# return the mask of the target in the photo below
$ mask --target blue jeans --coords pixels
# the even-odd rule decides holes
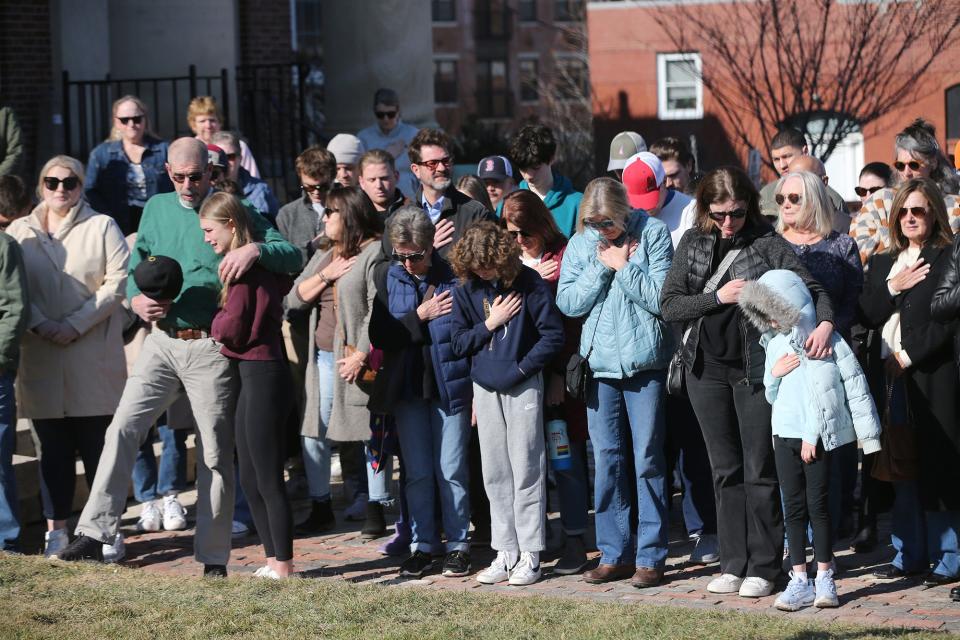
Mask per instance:
[[[927,547],[934,573],[951,577],[960,577],[960,543],[957,538],[960,533],[960,511],[929,511],[925,513],[927,533]]]
[[[468,448],[470,432],[469,413],[462,411],[455,415],[447,415],[437,401],[414,400],[399,403],[394,409],[405,474],[405,493],[411,528],[411,553],[418,550],[429,553],[435,540],[439,538],[436,528],[436,496],[439,492],[443,529],[447,540],[446,551],[466,551],[470,547],[467,539],[470,519],[469,490]]]
[[[554,471],[557,483],[561,525],[564,532],[567,536],[582,535],[587,531],[588,525],[589,498],[588,471],[585,442],[570,441],[571,466],[568,470]]]
[[[186,489],[187,467],[186,440],[191,430],[186,429],[174,429],[167,425],[158,425],[157,433],[162,445],[162,450],[159,468],[153,451],[153,440],[149,435],[138,452],[133,471],[133,485],[135,499],[142,504],[167,495],[174,495]]]
[[[634,564],[639,567],[660,569],[664,566],[668,544],[668,512],[666,483],[664,396],[665,371],[646,371],[626,379],[594,379],[590,386],[587,405],[588,426],[595,454],[595,497],[597,545],[602,554],[600,563],[613,565]],[[632,495],[637,496],[638,528],[636,532],[630,530]],[[634,469],[629,468],[631,440],[633,449]]]
[[[917,481],[893,481],[895,496],[891,516],[891,543],[897,553],[891,564],[907,572],[915,572],[926,571],[929,566],[929,557],[927,551],[927,529],[921,505],[918,485]]]
[[[302,435],[302,445],[304,468],[310,496],[314,501],[324,501],[330,499],[331,454],[330,443],[325,439],[332,408],[334,377],[334,358],[332,352],[318,350],[316,356],[318,371],[318,379],[320,410],[319,439]]]
[[[382,503],[386,505],[392,504],[393,500],[391,493],[391,485],[393,473],[393,456],[391,455],[384,457],[378,470],[374,470],[369,461],[371,454],[368,443],[364,443],[364,459],[368,493],[368,501]]]
[[[4,551],[19,550],[20,523],[18,515],[19,509],[15,473],[12,462],[16,446],[16,406],[14,388],[15,374],[9,372],[0,375],[0,544]]]

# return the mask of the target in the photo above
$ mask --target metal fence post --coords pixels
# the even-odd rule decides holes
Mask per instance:
[[[66,155],[71,155],[72,141],[71,119],[70,90],[69,72],[65,69],[62,73],[62,98],[63,114],[62,112],[64,139],[64,151]]]
[[[192,64],[189,67],[189,83],[190,99],[197,97],[197,76],[196,65]]]
[[[228,79],[228,72],[226,68],[222,68],[220,73],[221,89],[221,104],[224,117],[224,128],[230,130],[229,100]]]

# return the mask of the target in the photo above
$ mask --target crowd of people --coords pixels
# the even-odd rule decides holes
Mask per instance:
[[[207,576],[225,576],[233,536],[255,527],[267,561],[255,575],[279,580],[296,572],[293,538],[327,532],[337,524],[331,494],[332,451],[337,450],[346,492],[345,518],[360,520],[365,540],[387,536],[385,510],[398,501],[399,518],[380,552],[401,557],[400,576],[471,576],[483,584],[527,585],[539,581],[548,540],[548,486],[555,484],[563,536],[553,571],[597,584],[626,579],[639,589],[664,583],[671,504],[676,488],[692,564],[720,565],[707,591],[753,598],[770,595],[789,566],[777,608],[838,607],[834,550],[844,542],[860,553],[877,546],[877,513],[890,509],[894,559],[876,573],[878,580],[920,575],[929,587],[960,580],[960,211],[958,181],[928,122],[917,119],[896,136],[893,163],[869,162],[860,173],[857,207],[843,201],[799,131],[784,128],[773,137],[771,162],[781,176],[760,189],[737,167],[700,172],[682,140],[666,137],[649,146],[638,132],[622,131],[611,141],[608,172],[579,191],[556,168],[557,141],[550,127],[528,123],[514,135],[506,155],[489,156],[454,184],[454,144],[443,131],[404,124],[396,91],[381,88],[372,99],[376,125],[304,150],[295,161],[302,195],[281,208],[242,137],[228,130],[212,97],[193,98],[186,119],[196,136],[165,142],[152,133],[147,106],[133,95],[115,101],[111,138],[94,149],[86,166],[70,156],[54,156],[40,170],[36,205],[21,178],[0,175],[0,481],[0,543],[16,552],[20,529],[11,463],[16,417],[30,419],[39,444],[46,555],[63,560],[116,561],[126,554],[119,528],[132,477],[143,531],[186,529],[188,515],[176,495],[186,487],[185,434],[196,433],[195,556]],[[311,504],[307,519],[295,524],[284,473],[302,468]],[[70,540],[76,457],[82,458],[90,493]],[[473,567],[470,548],[488,544],[497,554],[489,567]],[[599,563],[589,568],[591,506]],[[153,455],[154,432],[163,444],[159,469]]]

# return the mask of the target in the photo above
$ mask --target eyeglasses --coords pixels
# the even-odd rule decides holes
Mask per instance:
[[[868,188],[864,188],[858,186],[854,188],[856,194],[860,197],[864,197],[868,195],[868,194],[872,194],[881,189],[886,188],[883,186],[876,186]]]
[[[728,217],[734,220],[745,218],[748,212],[742,208],[730,211],[720,212],[709,211],[709,216],[713,221],[721,223]]]
[[[902,172],[907,167],[914,171],[919,171],[925,164],[917,161],[912,161],[905,163],[898,161],[893,163],[897,171]]]
[[[398,111],[375,111],[375,115],[377,119],[391,119],[397,116]]]
[[[418,263],[425,258],[426,250],[422,250],[418,252],[405,254],[401,254],[395,251],[392,254],[392,259],[397,262],[401,263],[409,261],[412,265]]]
[[[903,217],[909,211],[914,217],[921,218],[925,217],[927,214],[927,208],[919,206],[913,207],[904,207],[899,209],[898,213],[898,217]]]
[[[452,167],[453,162],[453,158],[450,156],[445,156],[441,158],[429,160],[415,163],[419,165],[428,167],[431,171],[435,171],[441,163],[448,168]]]
[[[329,192],[331,188],[329,184],[323,183],[311,185],[302,184],[300,185],[302,190],[307,193],[312,192],[318,194]]]
[[[172,178],[174,182],[181,184],[187,181],[194,183],[199,183],[203,178],[206,172],[193,172],[195,173],[186,174],[176,173],[172,174]]]
[[[324,209],[324,211],[323,215],[326,217],[330,217],[333,213],[339,213],[340,209],[336,208],[328,207]]]
[[[123,117],[116,117],[123,126],[128,126],[131,122],[136,125],[140,125],[144,119],[144,115],[140,115]]]
[[[594,221],[584,220],[584,225],[592,229],[597,230],[608,229],[614,227],[617,223],[613,220],[608,218],[598,221]]]
[[[519,229],[517,230],[508,230],[507,233],[517,238],[528,238],[532,236],[532,234],[528,232]]]
[[[79,179],[75,176],[71,176],[63,179],[52,177],[44,177],[43,182],[45,188],[51,191],[56,191],[62,182],[65,191],[71,191],[75,189],[79,186]]]
[[[786,200],[795,205],[799,204],[802,198],[801,194],[795,193],[791,193],[785,194],[781,193],[775,195],[775,200],[778,206],[783,205]]]

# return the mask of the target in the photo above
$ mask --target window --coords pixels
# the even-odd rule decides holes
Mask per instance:
[[[311,57],[322,57],[322,47],[323,41],[321,11],[321,0],[296,0],[296,35],[297,51]]]
[[[519,0],[518,5],[518,17],[520,22],[535,22],[537,19],[537,11],[536,0]]]
[[[432,22],[456,22],[456,0],[432,0],[431,6],[432,10]]]
[[[569,22],[582,21],[584,18],[584,4],[583,0],[554,0],[554,21],[559,22]]]
[[[703,95],[701,68],[701,58],[699,53],[672,53],[658,55],[657,62],[658,102],[658,117],[665,120],[674,119],[698,119],[703,117]]]
[[[559,57],[555,59],[556,73],[556,85],[559,98],[565,100],[582,100],[589,97],[589,75],[586,61],[578,57]]]
[[[452,59],[436,59],[434,62],[434,82],[435,104],[458,104],[458,90],[457,61]]]
[[[507,117],[511,116],[511,97],[507,80],[507,65],[505,60],[482,60],[477,62],[477,104],[478,116],[492,118]]]
[[[950,87],[946,92],[946,137],[950,140],[960,138],[960,84]]]
[[[539,99],[539,90],[538,83],[539,79],[538,68],[538,60],[535,58],[520,58],[518,62],[519,78],[520,100],[524,102],[537,102]]]
[[[504,0],[490,0],[478,4],[474,12],[475,17],[474,21],[475,35],[476,39],[499,40],[509,39],[510,31],[510,14]]]

